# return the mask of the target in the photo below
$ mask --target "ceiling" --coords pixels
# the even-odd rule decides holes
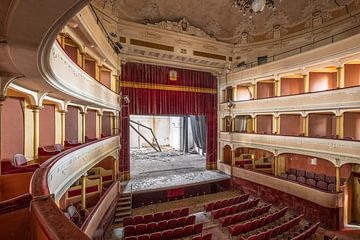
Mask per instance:
[[[153,24],[165,21],[178,22],[184,17],[190,25],[200,29],[210,36],[224,42],[235,43],[239,42],[239,38],[243,32],[247,32],[250,36],[263,36],[263,38],[270,38],[268,33],[273,31],[274,27],[281,27],[281,35],[303,30],[312,26],[312,20],[314,16],[321,16],[324,22],[343,16],[360,7],[360,0],[275,0],[275,11],[266,7],[264,11],[249,18],[249,14],[245,16],[237,9],[232,7],[233,0],[93,0],[98,7],[106,8],[110,8],[113,15],[120,19],[143,24]]]

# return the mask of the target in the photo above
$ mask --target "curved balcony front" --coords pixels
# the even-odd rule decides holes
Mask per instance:
[[[309,155],[329,160],[336,165],[337,160],[340,161],[340,166],[349,163],[360,163],[360,141],[349,141],[345,140],[329,139],[305,137],[298,137],[275,135],[254,134],[238,133],[230,133],[222,132],[220,135],[220,142],[233,144],[234,148],[241,147],[250,147],[262,149],[269,151],[277,155],[285,153],[291,153]]]
[[[96,231],[99,222],[107,213],[107,209],[116,201],[119,188],[117,180],[115,181],[92,211],[89,217],[82,228],[82,230],[72,223],[57,206],[61,197],[73,183],[104,158],[111,156],[118,158],[119,144],[120,136],[113,136],[96,141],[73,148],[55,156],[44,162],[38,170],[34,174],[30,186],[30,192],[33,198],[31,205],[31,214],[34,221],[34,227],[33,236],[37,239],[89,239]]]

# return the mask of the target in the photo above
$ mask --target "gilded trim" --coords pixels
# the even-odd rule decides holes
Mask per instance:
[[[146,89],[157,90],[176,91],[185,92],[204,93],[215,94],[217,93],[217,89],[205,88],[194,87],[186,86],[177,86],[173,85],[157,84],[142,83],[134,82],[121,82],[121,87],[130,88],[137,88]]]

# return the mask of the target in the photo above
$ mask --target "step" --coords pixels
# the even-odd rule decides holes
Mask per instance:
[[[118,207],[117,206],[116,211],[131,210],[131,206],[126,206],[128,207],[125,206],[121,206],[123,207]]]
[[[130,196],[128,197],[121,197],[117,200],[120,201],[125,201],[132,200],[132,197]]]
[[[131,210],[126,211],[116,212],[115,215],[117,217],[121,217],[131,215]]]

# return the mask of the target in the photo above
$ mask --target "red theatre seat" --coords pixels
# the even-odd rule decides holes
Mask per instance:
[[[80,143],[79,143],[75,140],[66,140],[64,143],[64,145],[66,148],[79,146],[82,144]]]
[[[38,150],[38,155],[41,156],[53,156],[59,153],[64,149],[62,145],[60,144],[56,144],[53,146],[39,147]]]
[[[13,161],[6,159],[2,161],[1,162],[1,173],[2,175],[18,173],[34,172],[36,169],[40,167],[40,165],[36,163],[36,164],[27,165],[27,161],[25,156],[21,154],[16,154],[14,157]]]

